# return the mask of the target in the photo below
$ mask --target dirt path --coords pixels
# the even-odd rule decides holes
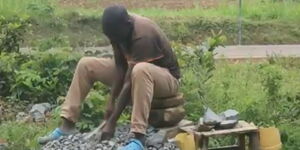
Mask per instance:
[[[243,46],[232,46],[220,47],[216,49],[217,55],[214,57],[217,59],[230,59],[234,60],[253,59],[264,59],[268,57],[273,55],[281,57],[295,57],[300,58],[300,45],[245,45]],[[111,46],[105,46],[103,47],[94,47],[76,48],[76,50],[81,51],[86,51],[91,52],[92,56],[98,52],[104,52],[112,55],[112,50]],[[30,48],[21,48],[20,52],[26,53],[30,52]]]
[[[262,59],[267,57],[271,55],[274,55],[282,57],[300,57],[300,45],[247,45],[243,46],[227,46],[224,48],[219,48],[216,50],[217,54],[215,57],[218,59],[222,58],[229,59],[250,59],[248,58],[255,59]]]
[[[264,59],[270,56],[289,57],[299,57],[300,59],[300,45],[245,45],[243,46],[232,46],[220,47],[216,49],[217,55],[214,57],[217,59],[228,59],[237,60],[250,59],[257,60]],[[106,46],[108,47],[92,47],[84,48],[85,51],[92,51],[90,52],[97,51],[111,51],[111,46]]]

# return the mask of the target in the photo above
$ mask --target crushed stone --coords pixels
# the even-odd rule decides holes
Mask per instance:
[[[118,150],[127,143],[129,139],[128,134],[129,136],[130,126],[128,125],[123,125],[125,126],[121,126],[117,127],[114,138],[110,140],[100,141],[96,145],[96,146],[90,142],[84,140],[84,136],[88,133],[79,133],[72,135],[62,137],[57,140],[49,142],[45,145],[42,148],[42,150],[91,150]],[[155,144],[147,145],[147,143],[152,143],[147,141],[147,140],[152,139],[149,137],[153,136],[157,136],[158,130],[155,129],[151,127],[147,129],[147,131],[146,150],[179,150],[175,143],[168,142],[168,141]]]

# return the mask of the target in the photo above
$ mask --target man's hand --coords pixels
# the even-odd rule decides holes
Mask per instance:
[[[102,131],[101,140],[107,140],[111,139],[114,135],[115,130],[116,126],[116,122],[111,121],[107,121],[103,128],[102,127]]]

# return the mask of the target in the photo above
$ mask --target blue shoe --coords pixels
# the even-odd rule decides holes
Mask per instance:
[[[136,139],[131,139],[133,140],[130,140],[128,144],[122,148],[120,149],[123,150],[144,150],[144,147],[140,141]]]
[[[73,133],[64,133],[60,128],[56,128],[53,132],[48,135],[47,135],[43,137],[39,137],[38,139],[38,143],[41,144],[45,144],[50,141],[56,140],[63,136],[67,136]]]

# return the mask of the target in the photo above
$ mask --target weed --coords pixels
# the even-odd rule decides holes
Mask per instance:
[[[24,18],[16,16],[15,16],[12,18],[6,18],[2,16],[0,16],[0,53],[3,52],[18,52],[21,42],[23,42],[24,38],[24,34],[28,31],[28,28],[30,25],[27,17]]]

